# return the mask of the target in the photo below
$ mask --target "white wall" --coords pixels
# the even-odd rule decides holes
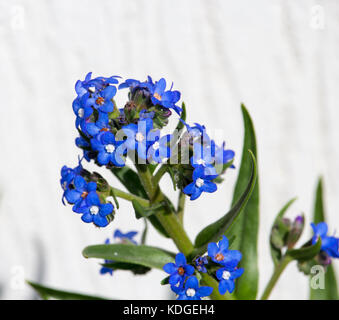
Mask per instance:
[[[88,244],[101,243],[118,227],[125,231],[132,229],[142,230],[143,224],[134,220],[132,206],[122,201],[116,220],[108,228],[101,230],[85,224],[67,207],[62,206],[58,172],[63,164],[76,165],[78,151],[74,145],[76,135],[71,104],[74,97],[73,84],[90,70],[96,75],[118,75],[143,79],[149,74],[156,79],[164,76],[180,90],[188,108],[190,122],[200,122],[211,128],[221,129],[228,145],[238,153],[235,164],[239,165],[243,134],[240,102],[245,102],[253,118],[257,129],[261,201],[261,220],[259,246],[261,292],[272,271],[267,239],[274,216],[286,201],[297,195],[299,199],[291,211],[291,217],[305,211],[309,223],[317,175],[322,174],[325,180],[327,212],[331,230],[339,227],[339,204],[336,198],[339,187],[338,137],[339,63],[338,57],[339,7],[337,0],[301,1],[272,0],[260,1],[172,0],[86,1],[0,0],[0,83],[1,91],[0,144],[1,150],[0,183],[0,278],[1,298],[32,298],[33,292],[16,281],[23,271],[26,278],[61,288],[114,297],[144,299],[162,299],[168,297],[169,289],[158,285],[165,273],[155,271],[144,277],[134,277],[128,273],[118,272],[112,277],[99,275],[97,262],[84,260],[80,251]],[[228,208],[237,174],[236,170],[227,173],[226,180],[216,193],[202,196],[199,200],[188,204],[185,222],[192,239],[202,227],[216,219]],[[308,290],[306,277],[298,273],[295,265],[290,265],[272,295],[276,299],[306,299]],[[149,242],[173,250],[173,244],[152,232]],[[324,12],[324,20],[317,24],[316,5],[320,5]],[[170,191],[171,186],[169,180],[163,182],[163,188]],[[119,184],[108,175],[114,185]],[[311,234],[308,225],[305,232]]]

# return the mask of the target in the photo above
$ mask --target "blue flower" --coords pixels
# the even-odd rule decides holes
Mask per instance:
[[[108,86],[112,84],[118,84],[119,81],[115,78],[122,78],[119,76],[104,77],[100,76],[102,77],[98,77],[89,81],[88,80],[87,86],[90,87],[95,87],[96,90],[102,90]]]
[[[171,288],[178,296],[177,300],[201,300],[202,297],[206,297],[210,295],[212,293],[213,289],[212,287],[204,286],[199,287],[199,283],[197,278],[194,276],[190,276],[187,280],[183,288],[183,286],[175,287],[177,286],[171,286]]]
[[[128,88],[132,90],[140,86],[142,82],[138,80],[134,79],[126,79],[125,82],[121,83],[118,88],[119,89],[121,89]]]
[[[202,167],[197,167],[193,172],[193,182],[187,185],[183,190],[184,194],[191,195],[189,200],[193,200],[198,199],[202,192],[214,193],[217,189],[217,188],[216,184],[212,182],[210,177],[205,175],[204,172],[204,168]]]
[[[166,89],[166,81],[163,77],[159,81],[155,82],[155,84],[149,86],[150,91],[152,95],[151,100],[154,105],[160,105],[164,107],[165,108],[170,108],[174,109],[180,116],[180,114],[182,110],[181,108],[175,105],[180,99],[180,92],[178,91],[172,91],[171,92],[172,88],[171,86],[170,90],[165,91]]]
[[[123,151],[122,145],[124,141],[116,141],[113,133],[105,131],[101,133],[96,137],[91,139],[91,145],[94,151],[98,151],[97,160],[100,165],[106,165],[110,163],[116,166],[123,167],[125,163],[122,157]]]
[[[181,118],[180,120],[186,127],[188,133],[192,141],[192,145],[195,141],[200,140],[201,140],[200,143],[205,144],[211,143],[210,142],[211,140],[207,133],[205,126],[198,123],[194,123],[194,126],[192,127],[183,120]]]
[[[78,80],[75,85],[75,90],[78,96],[80,97],[87,93],[92,93],[97,90],[101,90],[108,86],[110,84],[117,84],[118,82],[119,81],[115,78],[121,78],[118,76],[112,76],[107,78],[103,77],[98,77],[94,79],[91,80],[92,72],[89,72],[86,76],[84,81]]]
[[[87,121],[82,122],[81,130],[87,135],[93,137],[103,131],[109,131],[109,124],[108,126],[109,120],[108,115],[107,113],[99,112],[98,119],[95,123]]]
[[[205,147],[199,143],[194,143],[193,146],[193,155],[190,160],[191,164],[194,168],[199,168],[203,169],[203,174],[211,180],[216,178],[218,175],[213,165],[214,161],[210,149]]]
[[[235,153],[233,150],[229,149],[226,149],[225,151],[225,147],[226,143],[224,141],[221,147],[219,147],[215,144],[214,140],[211,140],[210,146],[211,150],[211,153],[214,158],[215,163],[218,164],[226,164],[232,160],[234,159]],[[234,168],[235,168],[233,164],[229,167]]]
[[[185,257],[183,253],[178,253],[175,259],[175,263],[168,263],[164,265],[163,269],[166,273],[170,274],[169,283],[174,286],[175,285],[184,281],[186,277],[192,275],[194,272],[194,267],[190,265],[188,265]]]
[[[95,159],[96,157],[96,152],[92,150],[91,151],[91,146],[89,142],[85,139],[82,137],[77,137],[75,140],[75,142],[76,146],[82,149],[83,149],[83,156],[86,160],[86,161],[90,162],[91,159]]]
[[[216,276],[219,281],[219,287],[218,287],[220,294],[224,295],[227,291],[231,294],[234,290],[235,286],[234,280],[239,277],[243,274],[244,270],[243,268],[235,269],[231,269],[224,267],[219,269],[216,272]]]
[[[207,270],[205,266],[206,265],[208,264],[208,260],[207,257],[203,256],[201,256],[199,257],[194,260],[196,269],[200,272],[205,273],[207,272]]]
[[[128,243],[130,242],[136,245],[137,245],[137,243],[133,238],[136,236],[138,232],[136,231],[131,231],[126,233],[122,233],[119,229],[116,229],[113,237],[116,238],[120,239],[122,243]]]
[[[321,250],[326,252],[329,256],[335,258],[339,258],[339,238],[336,238],[332,236],[327,236],[328,228],[327,224],[325,222],[321,222],[316,225],[313,223],[311,223],[314,233],[312,240],[313,245],[317,242],[319,236],[321,239],[322,244],[321,246]]]
[[[233,268],[237,266],[242,257],[241,253],[237,250],[228,250],[229,244],[227,237],[223,235],[221,240],[220,240],[218,244],[212,242],[208,244],[208,254],[214,262],[222,265],[229,268]]]
[[[150,139],[155,141],[148,147],[147,154],[147,158],[150,162],[154,162],[159,163],[166,162],[171,156],[171,149],[169,145],[171,138],[172,140],[172,135],[166,135],[162,137],[160,137],[160,131],[158,130],[159,131],[155,132],[154,136],[151,134],[149,135]]]
[[[86,119],[87,119],[92,115],[93,111],[92,107],[87,105],[86,104],[87,101],[89,97],[89,93],[86,94],[80,97],[78,97],[73,101],[72,106],[75,116],[76,114],[76,119],[75,124],[77,129]]]
[[[88,84],[91,78],[92,74],[92,72],[89,72],[86,76],[84,81],[78,80],[75,85],[75,90],[78,96],[80,97],[87,93],[88,91],[89,84]]]
[[[97,91],[93,93],[91,97],[87,99],[86,104],[86,106],[92,106],[96,109],[102,112],[108,113],[113,112],[114,108],[113,102],[110,100],[115,96],[116,92],[116,87],[112,86],[108,86],[101,91]]]
[[[81,166],[81,161],[79,158],[79,162],[78,166],[73,169],[66,166],[63,166],[61,170],[61,176],[60,183],[62,188],[64,192],[63,193],[62,200],[63,204],[65,204],[64,202],[65,194],[68,189],[70,185],[73,181],[76,176],[80,174],[83,169],[82,164]]]
[[[96,191],[97,185],[95,182],[89,182],[88,184],[82,176],[76,176],[74,179],[73,183],[75,188],[66,190],[65,195],[66,200],[71,204],[74,204],[73,209],[74,212],[81,212],[81,208],[85,203],[85,199],[90,192],[95,191]]]
[[[115,207],[110,203],[106,203],[102,204],[97,193],[95,192],[90,192],[87,196],[85,200],[85,205],[81,207],[81,213],[83,214],[81,218],[84,222],[89,223],[93,222],[96,226],[100,227],[104,227],[108,225],[108,221],[106,217],[112,213]]]
[[[147,159],[147,150],[149,146],[153,142],[147,141],[149,132],[153,129],[153,123],[151,118],[147,118],[139,121],[138,120],[138,124],[130,124],[122,127],[123,132],[126,134],[127,138],[124,143],[124,144],[128,150],[137,150],[138,156],[142,159]]]
[[[100,274],[102,274],[103,275],[108,273],[109,274],[112,276],[113,274],[113,269],[111,268],[107,268],[109,267],[102,266],[100,270]],[[104,264],[109,264],[114,262],[111,260],[104,260]],[[105,242],[105,244],[110,244],[110,241],[108,237]]]

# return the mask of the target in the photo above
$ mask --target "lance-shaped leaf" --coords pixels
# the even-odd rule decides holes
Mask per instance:
[[[242,253],[242,259],[239,266],[244,268],[244,273],[237,281],[235,293],[238,299],[255,299],[257,294],[258,284],[257,244],[259,223],[259,182],[257,173],[257,179],[250,198],[236,221],[226,233],[226,237],[236,236],[235,242],[233,247]],[[256,145],[256,140],[254,128],[250,115],[244,105],[241,105],[245,131],[242,158],[237,181],[234,191],[232,205],[233,206],[240,197],[247,184],[248,178],[251,174],[252,167],[251,158],[247,156],[247,150],[251,150],[257,160]]]
[[[136,218],[138,219],[143,218],[141,217],[147,218],[160,211],[163,211],[164,209],[164,205],[166,205],[166,203],[158,203],[149,207],[144,207],[136,200],[132,200],[132,204],[135,211]]]
[[[137,173],[131,169],[126,166],[122,168],[112,168],[111,171],[125,187],[129,192],[145,199],[148,199],[147,194],[143,186]],[[169,238],[168,234],[156,217],[157,216],[150,216],[148,219],[157,231],[165,237]]]
[[[288,209],[294,202],[297,199],[295,198],[294,198],[287,202],[277,215],[272,227],[271,235],[270,240],[270,250],[272,259],[275,266],[278,264],[281,259],[282,255],[281,249],[277,248],[272,241],[272,233],[279,220],[282,218]]]
[[[329,265],[327,268],[325,275],[325,289],[313,289],[310,285],[310,300],[338,300],[339,298],[338,289],[335,272],[333,266]],[[323,200],[323,186],[322,179],[320,178],[317,185],[315,200],[313,218],[313,222],[316,224],[320,222],[325,222],[326,218],[325,216],[325,212]]]
[[[42,299],[47,300],[53,298],[53,299],[62,300],[107,300],[107,298],[100,297],[81,294],[79,293],[65,291],[59,290],[44,286],[41,285],[33,282],[27,281],[28,284],[40,295]]]
[[[195,255],[203,254],[206,250],[208,243],[218,241],[225,232],[229,229],[232,224],[242,211],[246,204],[249,199],[255,184],[256,176],[256,164],[254,156],[250,151],[249,156],[252,160],[252,171],[247,186],[238,200],[231,210],[218,220],[205,228],[198,234],[195,240],[195,247],[198,249],[194,251]],[[236,235],[229,238],[235,239]]]
[[[112,260],[116,262],[120,262],[134,264],[152,268],[162,269],[162,268],[166,263],[174,261],[175,254],[156,247],[148,246],[144,245],[122,244],[106,244],[102,245],[95,245],[86,247],[83,251],[84,257],[89,258],[95,258],[108,260]]]
[[[288,256],[294,260],[301,261],[299,262],[307,261],[312,259],[320,252],[321,244],[321,239],[319,238],[317,242],[313,245],[310,243],[304,246],[299,249],[291,249],[286,251],[285,255]]]
[[[145,199],[148,199],[147,195],[138,176],[136,172],[126,166],[122,168],[112,168],[111,171],[125,187],[129,192],[133,194],[141,197]]]
[[[103,266],[107,268],[111,268],[113,270],[121,270],[130,271],[134,274],[136,275],[140,275],[145,274],[151,270],[151,268],[136,264],[121,262],[111,261],[113,262],[101,264]]]

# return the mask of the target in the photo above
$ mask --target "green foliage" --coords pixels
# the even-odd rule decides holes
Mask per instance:
[[[95,258],[108,260],[112,260],[116,262],[120,262],[143,266],[145,267],[152,268],[162,269],[165,264],[169,262],[173,262],[175,254],[156,247],[153,247],[144,245],[122,244],[104,244],[102,245],[95,245],[86,247],[83,251],[84,257],[89,258]]]
[[[283,208],[281,209],[277,215],[272,227],[270,239],[270,250],[272,259],[275,266],[277,266],[277,265],[281,259],[282,255],[281,248],[282,247],[277,245],[277,241],[278,241],[284,237],[281,233],[281,229],[278,227],[281,226],[281,221],[284,215],[289,208],[294,202],[297,198],[293,198],[285,204]]]
[[[242,259],[239,266],[245,270],[243,275],[237,280],[235,294],[238,299],[255,299],[257,294],[258,284],[258,277],[257,246],[259,223],[259,184],[258,175],[250,198],[236,221],[226,233],[227,238],[236,237],[233,245],[234,249],[240,250],[242,254]],[[233,197],[232,206],[234,206],[246,188],[248,179],[252,171],[252,163],[251,158],[246,155],[250,149],[257,160],[257,152],[255,130],[250,116],[245,106],[241,105],[245,130],[244,137],[244,141],[241,162],[237,181],[235,187]]]
[[[59,290],[54,289],[49,287],[43,286],[39,284],[29,281],[26,282],[40,295],[42,299],[47,300],[51,299],[64,300],[108,300],[105,298],[94,296],[86,295],[78,293]]]
[[[218,241],[225,232],[231,227],[232,223],[234,223],[249,199],[255,184],[256,176],[256,164],[254,156],[250,151],[250,157],[252,161],[252,171],[247,185],[245,189],[235,205],[234,205],[232,209],[221,218],[215,222],[211,224],[202,230],[197,236],[195,240],[195,246],[197,249],[194,253],[198,255],[204,253],[206,250],[208,243]]]
[[[141,197],[148,200],[147,194],[143,186],[137,173],[131,169],[126,166],[122,168],[112,168],[111,171],[125,187],[129,192],[133,194]],[[169,238],[168,234],[164,228],[155,216],[150,216],[149,220],[155,229],[162,235]]]
[[[312,289],[310,286],[310,300],[339,300],[338,288],[337,284],[336,277],[333,265],[328,265],[325,276],[325,289]],[[323,200],[323,185],[321,177],[318,182],[316,191],[314,207],[313,218],[313,222],[316,224],[320,222],[326,222],[325,212]]]
[[[307,261],[312,259],[320,252],[321,244],[321,240],[319,237],[319,239],[314,245],[308,244],[307,244],[299,249],[291,249],[286,251],[285,255],[290,257],[294,260],[301,261],[299,262]]]

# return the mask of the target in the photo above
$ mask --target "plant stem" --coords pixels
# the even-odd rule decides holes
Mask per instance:
[[[176,214],[168,206],[166,212],[160,212],[155,214],[159,221],[165,229],[176,245],[179,250],[186,256],[190,255],[193,251],[194,247],[182,225],[179,220]],[[166,199],[160,188],[158,184],[155,185],[152,175],[149,170],[148,165],[136,165],[140,179],[149,197],[151,204],[166,201]],[[226,295],[223,296],[219,294],[218,287],[218,282],[212,277],[207,274],[202,274],[202,281],[207,285],[212,287],[213,289],[211,296],[212,299],[221,300],[229,299]]]
[[[156,213],[155,215],[163,226],[169,235],[173,240],[181,252],[187,255],[193,250],[193,245],[178,219],[176,215],[168,207],[165,213]],[[147,166],[145,165],[136,165],[141,181],[149,197],[151,204],[167,201],[161,190],[158,184],[156,186],[153,182],[152,176]]]
[[[267,300],[273,288],[276,284],[280,276],[286,267],[293,259],[290,257],[285,255],[280,262],[275,268],[270,280],[269,281],[267,285],[261,298],[261,300]]]
[[[110,191],[112,191],[113,192],[115,196],[126,200],[131,201],[135,200],[139,202],[142,206],[146,207],[150,206],[150,201],[142,198],[138,196],[128,193],[116,188],[112,187],[111,186],[108,192],[107,193],[109,197]]]
[[[158,170],[155,174],[152,179],[153,179],[153,184],[156,185],[159,183],[162,177],[167,171],[167,165],[165,165],[163,164]]]
[[[178,218],[181,223],[182,224],[183,224],[183,220],[185,205],[186,195],[181,191],[180,190],[178,202],[177,215]]]
[[[213,288],[213,291],[211,295],[212,300],[234,300],[234,297],[229,294],[223,295],[220,294],[218,290],[218,282],[211,276],[206,273],[202,273],[201,275],[203,284],[209,286]]]

